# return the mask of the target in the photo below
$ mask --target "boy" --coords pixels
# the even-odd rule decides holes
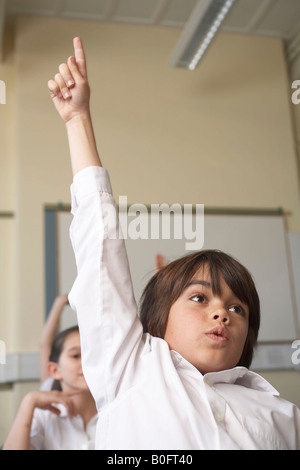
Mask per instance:
[[[84,52],[80,38],[74,38],[75,55],[59,67],[59,73],[47,83],[55,106],[66,125],[69,141],[74,180],[72,187],[72,211],[75,216],[70,230],[78,269],[78,275],[69,298],[72,308],[77,312],[81,336],[84,374],[95,399],[99,417],[96,439],[96,449],[299,449],[300,412],[294,405],[280,398],[278,392],[261,377],[247,369],[250,364],[259,326],[259,302],[253,282],[245,268],[227,255],[216,251],[202,252],[170,264],[157,273],[146,288],[141,315],[142,325],[137,313],[123,240],[114,238],[118,230],[110,182],[106,170],[102,167],[96,146],[89,109],[89,89]]]

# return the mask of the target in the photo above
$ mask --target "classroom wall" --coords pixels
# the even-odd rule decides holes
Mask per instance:
[[[7,103],[0,106],[1,157],[0,162],[0,211],[14,211],[13,219],[2,219],[5,247],[2,254],[12,260],[7,271],[1,262],[1,293],[5,293],[5,306],[0,319],[0,339],[6,342],[7,353],[38,351],[39,339],[45,316],[44,253],[44,205],[70,202],[69,187],[72,181],[64,125],[57,116],[47,91],[47,80],[55,74],[58,66],[72,53],[72,36],[81,35],[87,51],[89,78],[92,90],[92,111],[98,143],[103,163],[110,172],[115,196],[126,195],[129,203],[203,203],[208,206],[273,208],[282,207],[289,212],[288,229],[300,233],[299,183],[294,141],[289,81],[282,42],[277,38],[229,34],[220,34],[199,68],[194,72],[168,67],[167,60],[180,34],[180,29],[47,18],[19,17],[7,34],[8,50],[0,67],[0,78],[7,84]],[[0,391],[0,416],[9,399],[10,407],[0,431],[1,441],[23,393],[32,385],[19,383]],[[275,382],[291,384],[283,389],[288,399],[296,398],[295,387],[300,387],[300,374],[291,372],[272,372]]]
[[[290,41],[287,48],[287,53],[289,58],[288,62],[289,68],[288,66],[291,82],[297,81],[297,89],[293,88],[292,90],[295,94],[296,91],[296,102],[294,102],[294,98],[292,99],[293,103],[292,110],[294,126],[294,137],[296,152],[298,160],[298,173],[300,179],[300,95],[299,91],[300,69],[300,29],[295,32]]]

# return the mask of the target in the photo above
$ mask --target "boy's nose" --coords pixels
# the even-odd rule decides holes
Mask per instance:
[[[214,320],[218,320],[224,323],[224,324],[228,324],[229,322],[229,316],[227,310],[223,308],[219,308],[219,309],[214,311],[212,315],[212,316]]]

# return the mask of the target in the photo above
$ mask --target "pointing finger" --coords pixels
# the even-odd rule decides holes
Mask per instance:
[[[78,37],[73,38],[74,53],[78,69],[82,76],[82,77],[86,78],[87,76],[86,64],[85,55],[81,39]]]

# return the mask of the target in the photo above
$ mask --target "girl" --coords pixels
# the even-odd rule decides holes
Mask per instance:
[[[169,264],[158,271],[146,287],[141,308],[141,318],[138,318],[123,240],[115,237],[118,229],[109,177],[102,165],[97,151],[89,109],[89,89],[84,51],[80,38],[74,38],[75,56],[59,66],[59,71],[48,84],[53,103],[66,125],[69,142],[74,179],[72,187],[72,210],[74,217],[71,228],[71,236],[79,273],[69,297],[71,307],[77,312],[82,343],[84,373],[101,415],[97,428],[96,449],[295,449],[300,447],[300,412],[294,405],[280,398],[278,392],[260,376],[248,370],[259,328],[259,301],[254,284],[247,270],[228,255],[215,251],[200,252]]]
[[[3,447],[4,450],[59,450],[94,449],[94,441],[96,424],[97,420],[95,403],[84,378],[81,365],[81,351],[78,327],[74,326],[58,334],[53,344],[48,365],[49,375],[56,379],[51,391],[36,391],[28,393],[23,399],[19,408],[16,418]]]

